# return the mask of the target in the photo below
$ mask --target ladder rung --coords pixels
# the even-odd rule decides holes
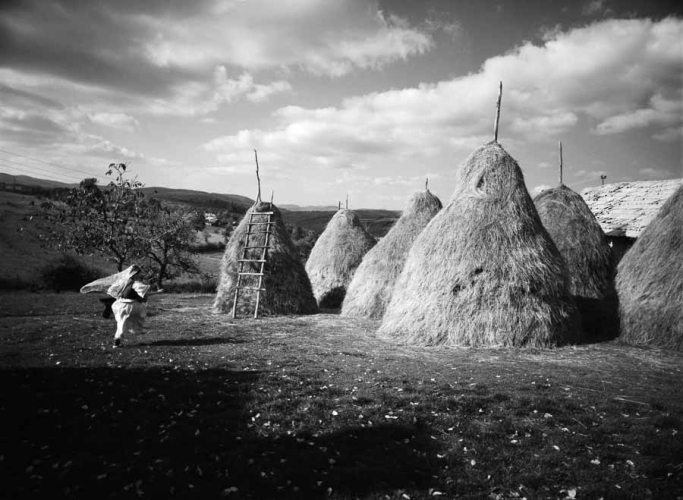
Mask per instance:
[[[244,247],[245,250],[253,249],[257,249],[270,248],[267,246],[250,246],[248,247]]]
[[[239,275],[248,275],[263,276],[263,273],[244,272],[238,272]]]
[[[252,217],[262,215],[274,215],[274,212],[272,211],[268,212],[253,212],[249,215]]]
[[[276,223],[274,222],[248,222],[249,225],[273,225]]]
[[[249,287],[239,287],[238,290],[257,290],[264,291],[265,293],[266,289],[265,288]]]
[[[265,263],[268,261],[261,259],[238,259],[237,263],[238,262],[248,262],[261,263]]]

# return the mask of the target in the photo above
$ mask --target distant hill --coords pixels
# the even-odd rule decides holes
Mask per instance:
[[[170,202],[185,204],[193,208],[205,210],[220,210],[225,209],[242,213],[255,204],[253,199],[243,196],[234,194],[212,193],[194,190],[159,187],[144,187],[140,190],[150,196]],[[278,205],[282,212],[284,219],[287,223],[320,233],[324,230],[328,222],[337,210],[337,206],[301,206],[293,204]],[[376,237],[381,237],[387,232],[401,213],[400,211],[365,209],[359,209],[355,211],[371,234]],[[69,184],[21,175],[16,176],[0,172],[0,184],[5,183],[5,189],[11,191],[22,192],[21,186],[51,188],[73,188],[79,184]]]
[[[336,212],[338,208],[337,206],[301,206],[293,204],[283,204],[278,206],[279,208],[290,211],[295,211],[299,212],[300,211],[311,212],[324,211],[329,212],[327,211],[332,211]]]
[[[182,203],[195,207],[208,208],[212,207],[221,208],[225,208],[228,203],[247,209],[254,205],[254,200],[244,196],[231,194],[213,193],[209,193],[201,191],[158,187],[145,187],[140,190],[150,196],[164,200]]]
[[[3,183],[9,186],[15,185],[35,187],[34,186],[49,188],[55,188],[59,187],[64,188],[70,188],[75,187],[79,184],[69,184],[45,179],[41,179],[23,175],[13,175],[0,172],[0,183]]]

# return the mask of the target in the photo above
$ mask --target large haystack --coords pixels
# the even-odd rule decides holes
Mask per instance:
[[[564,185],[544,191],[533,200],[541,220],[567,264],[571,280],[571,291],[581,314],[583,329],[587,337],[593,339],[615,337],[618,332],[618,322],[616,292],[614,287],[615,261],[613,253],[605,235],[597,220],[581,196]]]
[[[260,293],[259,315],[309,314],[318,312],[310,282],[300,259],[299,254],[286,229],[280,211],[272,204],[273,215],[271,221],[275,223],[272,227],[263,282],[264,291]],[[232,234],[226,247],[221,266],[221,274],[214,306],[215,312],[228,313],[232,311],[238,272],[240,268],[239,260],[243,258],[243,254],[250,213],[270,212],[271,203],[258,203],[250,209]],[[255,308],[256,291],[240,290],[237,311],[238,316],[253,316]],[[265,244],[265,234],[255,235],[266,226],[254,226],[249,242],[249,246],[260,246]],[[258,284],[258,276],[242,276],[241,285],[256,288]],[[244,263],[243,272],[260,272],[260,265],[256,263]],[[247,250],[247,259],[261,259],[262,249]],[[267,222],[267,215],[253,217],[253,222]]]
[[[458,170],[457,188],[449,205],[439,212],[417,238],[410,251],[379,330],[382,336],[417,345],[489,346],[553,346],[577,340],[579,318],[570,294],[568,272],[565,263],[541,222],[525,186],[522,173],[516,161],[495,141],[474,151]]]
[[[341,209],[332,218],[314,246],[306,264],[306,270],[311,281],[315,297],[319,306],[326,308],[335,308],[340,307],[344,298],[346,291],[355,271],[361,262],[364,256],[375,244],[374,238],[367,232],[354,212],[347,209]]]
[[[342,306],[342,315],[347,316],[377,319],[382,317],[391,297],[395,283],[402,270],[410,248],[419,234],[442,207],[441,201],[428,190],[411,196],[400,218],[383,239],[365,255],[362,262],[356,271],[350,284]]]
[[[619,298],[621,337],[626,342],[637,344],[651,344],[674,350],[683,351],[683,186],[681,186],[663,206],[655,218],[645,229],[632,247],[625,255],[618,267],[616,285]]]

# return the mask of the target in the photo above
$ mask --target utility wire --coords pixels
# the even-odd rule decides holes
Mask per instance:
[[[87,175],[92,175],[91,173],[79,170],[49,162],[35,158],[30,157],[9,151],[0,148],[0,151],[11,155],[21,157],[33,161],[60,168],[80,173],[83,173]]]
[[[37,174],[28,170],[24,170],[19,167],[4,164],[0,160],[0,167],[4,167],[13,170],[18,170],[32,175],[33,176],[41,176],[40,178],[47,180],[59,182],[66,184],[76,184],[81,181],[74,181],[66,180],[60,177],[56,178],[53,173],[48,175],[44,174]],[[3,172],[5,175],[12,176],[23,175],[19,174]],[[49,176],[52,175],[52,177]]]
[[[4,165],[4,166],[17,169],[18,170],[23,170],[19,167],[22,167],[43,172],[45,172],[54,176],[62,176],[65,178],[75,179],[78,183],[83,179],[76,179],[75,176],[68,175],[57,172],[55,172],[30,165],[20,163],[4,158],[0,158],[0,161],[7,162],[14,165]],[[29,172],[35,175],[43,175],[41,174],[37,174],[34,172]]]

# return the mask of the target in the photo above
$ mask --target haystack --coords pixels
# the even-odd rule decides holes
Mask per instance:
[[[566,265],[540,220],[525,186],[522,173],[517,162],[495,141],[474,151],[457,171],[457,187],[449,204],[434,217],[413,244],[378,333],[385,337],[416,345],[488,346],[554,346],[577,340],[579,317],[570,294],[570,283]]]
[[[637,344],[650,344],[673,350],[683,351],[683,186],[681,186],[663,206],[656,216],[645,229],[632,247],[626,254],[618,266],[616,284],[619,300],[621,338],[627,342]]]
[[[428,190],[411,196],[400,218],[380,242],[367,253],[356,271],[348,288],[342,307],[342,316],[377,319],[382,317],[391,297],[395,283],[402,270],[410,248],[419,234],[442,207],[441,201]]]
[[[227,244],[221,265],[221,274],[213,309],[220,313],[228,313],[232,311],[240,259],[244,259],[243,254],[250,213],[270,212],[271,206],[274,213],[271,218],[273,222],[264,273],[263,286],[265,291],[261,292],[259,311],[259,315],[309,314],[318,312],[310,282],[300,259],[299,254],[286,229],[281,214],[276,206],[266,203],[258,203],[250,209],[232,234]],[[236,313],[240,316],[250,316],[254,314],[255,307],[256,291],[240,290]],[[249,241],[249,247],[265,245],[265,235],[255,233],[262,229],[253,229]],[[258,276],[242,276],[241,286],[257,288]],[[260,272],[260,266],[255,263],[244,263],[243,272]],[[247,250],[247,259],[261,259],[262,250]],[[253,222],[267,222],[267,216],[254,216]],[[264,226],[254,226],[260,228]]]
[[[533,200],[541,220],[567,264],[571,281],[571,292],[580,311],[582,327],[587,337],[593,339],[615,337],[618,333],[618,321],[616,291],[614,286],[615,262],[614,255],[605,235],[597,220],[581,196],[564,185],[544,191]]]
[[[374,238],[365,230],[356,214],[348,209],[340,209],[332,218],[319,238],[312,250],[306,265],[306,270],[311,281],[315,297],[319,306],[326,308],[337,308],[341,306],[343,300],[354,273],[365,255],[375,244]]]

